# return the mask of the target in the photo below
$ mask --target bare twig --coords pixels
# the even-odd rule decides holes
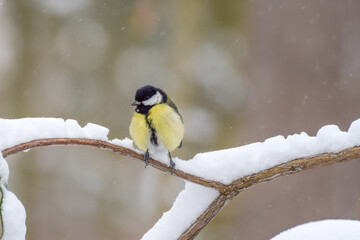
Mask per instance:
[[[311,157],[302,158],[293,160],[254,174],[236,180],[228,185],[223,184],[219,182],[205,179],[185,172],[180,170],[174,170],[174,175],[192,182],[216,189],[221,193],[198,218],[179,238],[183,240],[188,239],[194,239],[198,234],[215,216],[224,206],[226,202],[234,198],[237,194],[245,189],[260,183],[272,180],[279,177],[288,175],[319,166],[324,166],[339,162],[343,162],[360,158],[360,147],[357,146],[334,153],[326,153]],[[44,139],[36,140],[20,144],[2,151],[3,156],[5,157],[18,152],[41,146],[60,145],[77,145],[90,146],[113,151],[137,160],[143,161],[144,156],[134,151],[105,141],[88,139],[66,138],[53,138],[49,139]],[[153,159],[149,159],[149,164],[154,167],[164,172],[171,173],[171,168],[164,164]]]
[[[3,215],[1,209],[0,211],[0,215],[1,227],[1,231],[0,238],[1,240],[4,234],[4,228]],[[3,186],[0,186],[1,197],[0,202],[0,206],[2,206],[4,198],[4,195]]]

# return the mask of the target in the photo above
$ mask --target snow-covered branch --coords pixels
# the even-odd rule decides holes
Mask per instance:
[[[293,160],[254,174],[239,179],[228,185],[223,189],[220,190],[220,194],[199,217],[181,236],[179,239],[193,239],[215,216],[224,206],[226,202],[232,199],[239,193],[245,189],[260,183],[272,180],[279,177],[288,175],[320,166],[324,166],[356,159],[360,159],[360,147],[357,146],[340,151],[341,152],[320,154],[313,157],[302,158]]]
[[[260,143],[256,143],[234,148],[198,154],[191,159],[186,161],[177,158],[173,159],[176,164],[175,175],[185,180],[185,189],[180,193],[173,206],[144,236],[143,240],[166,239],[192,239],[211,221],[227,202],[233,198],[240,192],[253,185],[304,170],[359,158],[360,152],[360,119],[352,123],[348,131],[344,132],[334,125],[325,126],[319,130],[316,136],[309,136],[305,133],[296,134],[287,137],[277,136]],[[28,118],[12,120],[0,119],[0,147],[3,157],[22,151],[37,147],[55,145],[79,145],[95,147],[113,151],[143,162],[143,154],[134,148],[131,140],[127,139],[107,140],[108,129],[95,124],[89,124],[82,128],[75,120],[68,120],[49,118]],[[166,156],[156,155],[149,160],[150,165],[166,173],[171,173]],[[3,173],[1,179],[7,176]]]
[[[128,142],[128,139],[120,141],[113,141],[123,145],[114,144],[106,141],[100,140],[80,138],[50,138],[44,139],[33,140],[29,142],[25,142],[9,148],[2,150],[3,158],[16,153],[29,150],[36,147],[52,146],[57,145],[72,145],[89,146],[112,151],[120,154],[140,161],[144,161],[144,155],[133,149],[129,146],[126,147],[122,146]],[[204,186],[209,187],[215,188],[221,191],[225,189],[226,185],[219,182],[204,179],[199,177],[180,170],[174,170],[174,175],[184,179]],[[150,158],[148,164],[166,173],[171,173],[171,168],[163,162]]]

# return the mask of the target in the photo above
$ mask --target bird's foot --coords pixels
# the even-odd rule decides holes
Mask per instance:
[[[145,164],[145,168],[148,166],[149,162],[149,157],[150,159],[149,152],[148,150],[147,150],[144,155]]]
[[[170,154],[170,151],[168,154],[170,162],[171,171],[170,174],[173,175],[175,167],[175,163],[174,163]]]

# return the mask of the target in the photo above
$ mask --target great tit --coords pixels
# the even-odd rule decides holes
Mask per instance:
[[[135,101],[131,104],[136,107],[129,129],[130,135],[137,147],[144,152],[145,167],[148,165],[150,154],[160,151],[167,151],[170,163],[171,170],[171,174],[173,173],[175,166],[170,154],[174,150],[181,147],[185,131],[182,117],[174,103],[164,91],[153,86],[147,85],[136,90]]]

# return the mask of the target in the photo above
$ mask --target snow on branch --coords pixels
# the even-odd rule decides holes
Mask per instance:
[[[178,158],[174,158],[176,165],[174,175],[186,180],[185,189],[180,193],[173,206],[144,236],[143,240],[166,239],[192,239],[209,223],[228,201],[245,189],[256,184],[276,178],[319,166],[360,158],[360,139],[360,119],[353,122],[347,132],[341,131],[335,124],[322,127],[315,136],[309,136],[304,132],[285,137],[277,136],[264,141],[234,148],[197,154],[192,159],[185,161]],[[91,123],[82,128],[75,120],[67,120],[51,118],[27,118],[11,120],[0,119],[0,147],[3,157],[22,151],[37,147],[55,145],[79,145],[90,146],[113,151],[143,162],[143,154],[132,146],[132,141],[126,138],[122,140],[117,139],[108,140],[107,135],[109,131],[107,128]],[[166,156],[156,155],[149,160],[150,165],[164,172],[170,172]]]
[[[356,240],[360,239],[360,221],[355,220],[333,219],[328,220],[324,220],[311,222],[297,226],[293,228],[287,230],[279,234],[270,240],[289,240],[287,239],[296,240],[320,240],[318,239],[335,240],[345,239],[348,240]]]

